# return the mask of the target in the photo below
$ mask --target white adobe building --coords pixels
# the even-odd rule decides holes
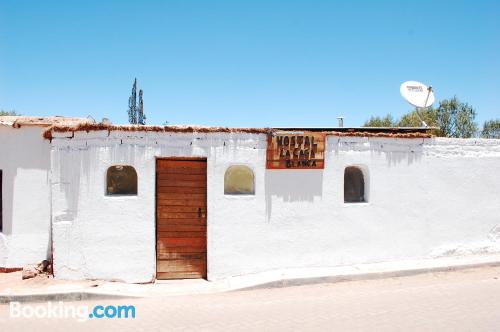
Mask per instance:
[[[50,154],[51,146],[49,141],[45,140],[42,135],[45,128],[58,123],[74,124],[87,122],[89,120],[72,118],[54,117],[30,117],[0,116],[0,203],[0,270],[20,268],[27,264],[38,262],[50,256],[51,213],[50,184]]]
[[[48,258],[53,260],[55,278],[65,279],[102,279],[132,282],[151,282],[156,279],[201,277],[210,280],[277,270],[325,268],[361,264],[427,259],[457,255],[477,255],[500,251],[500,140],[434,138],[417,130],[359,129],[239,129],[191,127],[118,126],[88,123],[85,119],[68,119],[69,123],[45,119],[27,126],[0,118],[0,169],[2,173],[2,232],[0,236],[0,268],[16,268]],[[292,162],[286,167],[286,151]]]

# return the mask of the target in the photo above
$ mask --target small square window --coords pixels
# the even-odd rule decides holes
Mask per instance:
[[[106,195],[137,195],[137,174],[135,170],[132,166],[120,165],[116,165],[108,168],[107,172],[107,176]]]
[[[350,167],[345,168],[344,179],[344,203],[355,203],[366,202],[365,193],[365,182],[362,170],[357,167],[350,166]]]
[[[254,195],[255,193],[254,176],[253,171],[248,167],[239,165],[229,166],[225,173],[224,180],[224,195]]]

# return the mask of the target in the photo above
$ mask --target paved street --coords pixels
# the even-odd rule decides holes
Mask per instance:
[[[91,319],[81,322],[71,319],[9,318],[9,308],[6,304],[0,307],[0,331],[7,331],[132,331],[295,331],[355,330],[368,331],[500,331],[500,266],[451,272],[432,273],[407,277],[310,285],[282,288],[252,290],[218,294],[145,299],[129,299],[77,302],[71,305],[136,305],[136,319]]]

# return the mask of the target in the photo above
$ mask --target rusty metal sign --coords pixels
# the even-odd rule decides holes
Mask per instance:
[[[325,138],[325,133],[311,132],[277,132],[268,136],[267,157],[266,169],[324,169],[324,164]]]

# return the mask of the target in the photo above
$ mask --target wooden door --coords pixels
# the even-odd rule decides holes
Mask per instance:
[[[196,159],[182,158],[168,159],[157,159],[156,166],[156,214],[157,226],[156,230],[157,246],[157,279],[206,278],[207,274],[206,236],[207,194],[207,180],[206,159]]]

